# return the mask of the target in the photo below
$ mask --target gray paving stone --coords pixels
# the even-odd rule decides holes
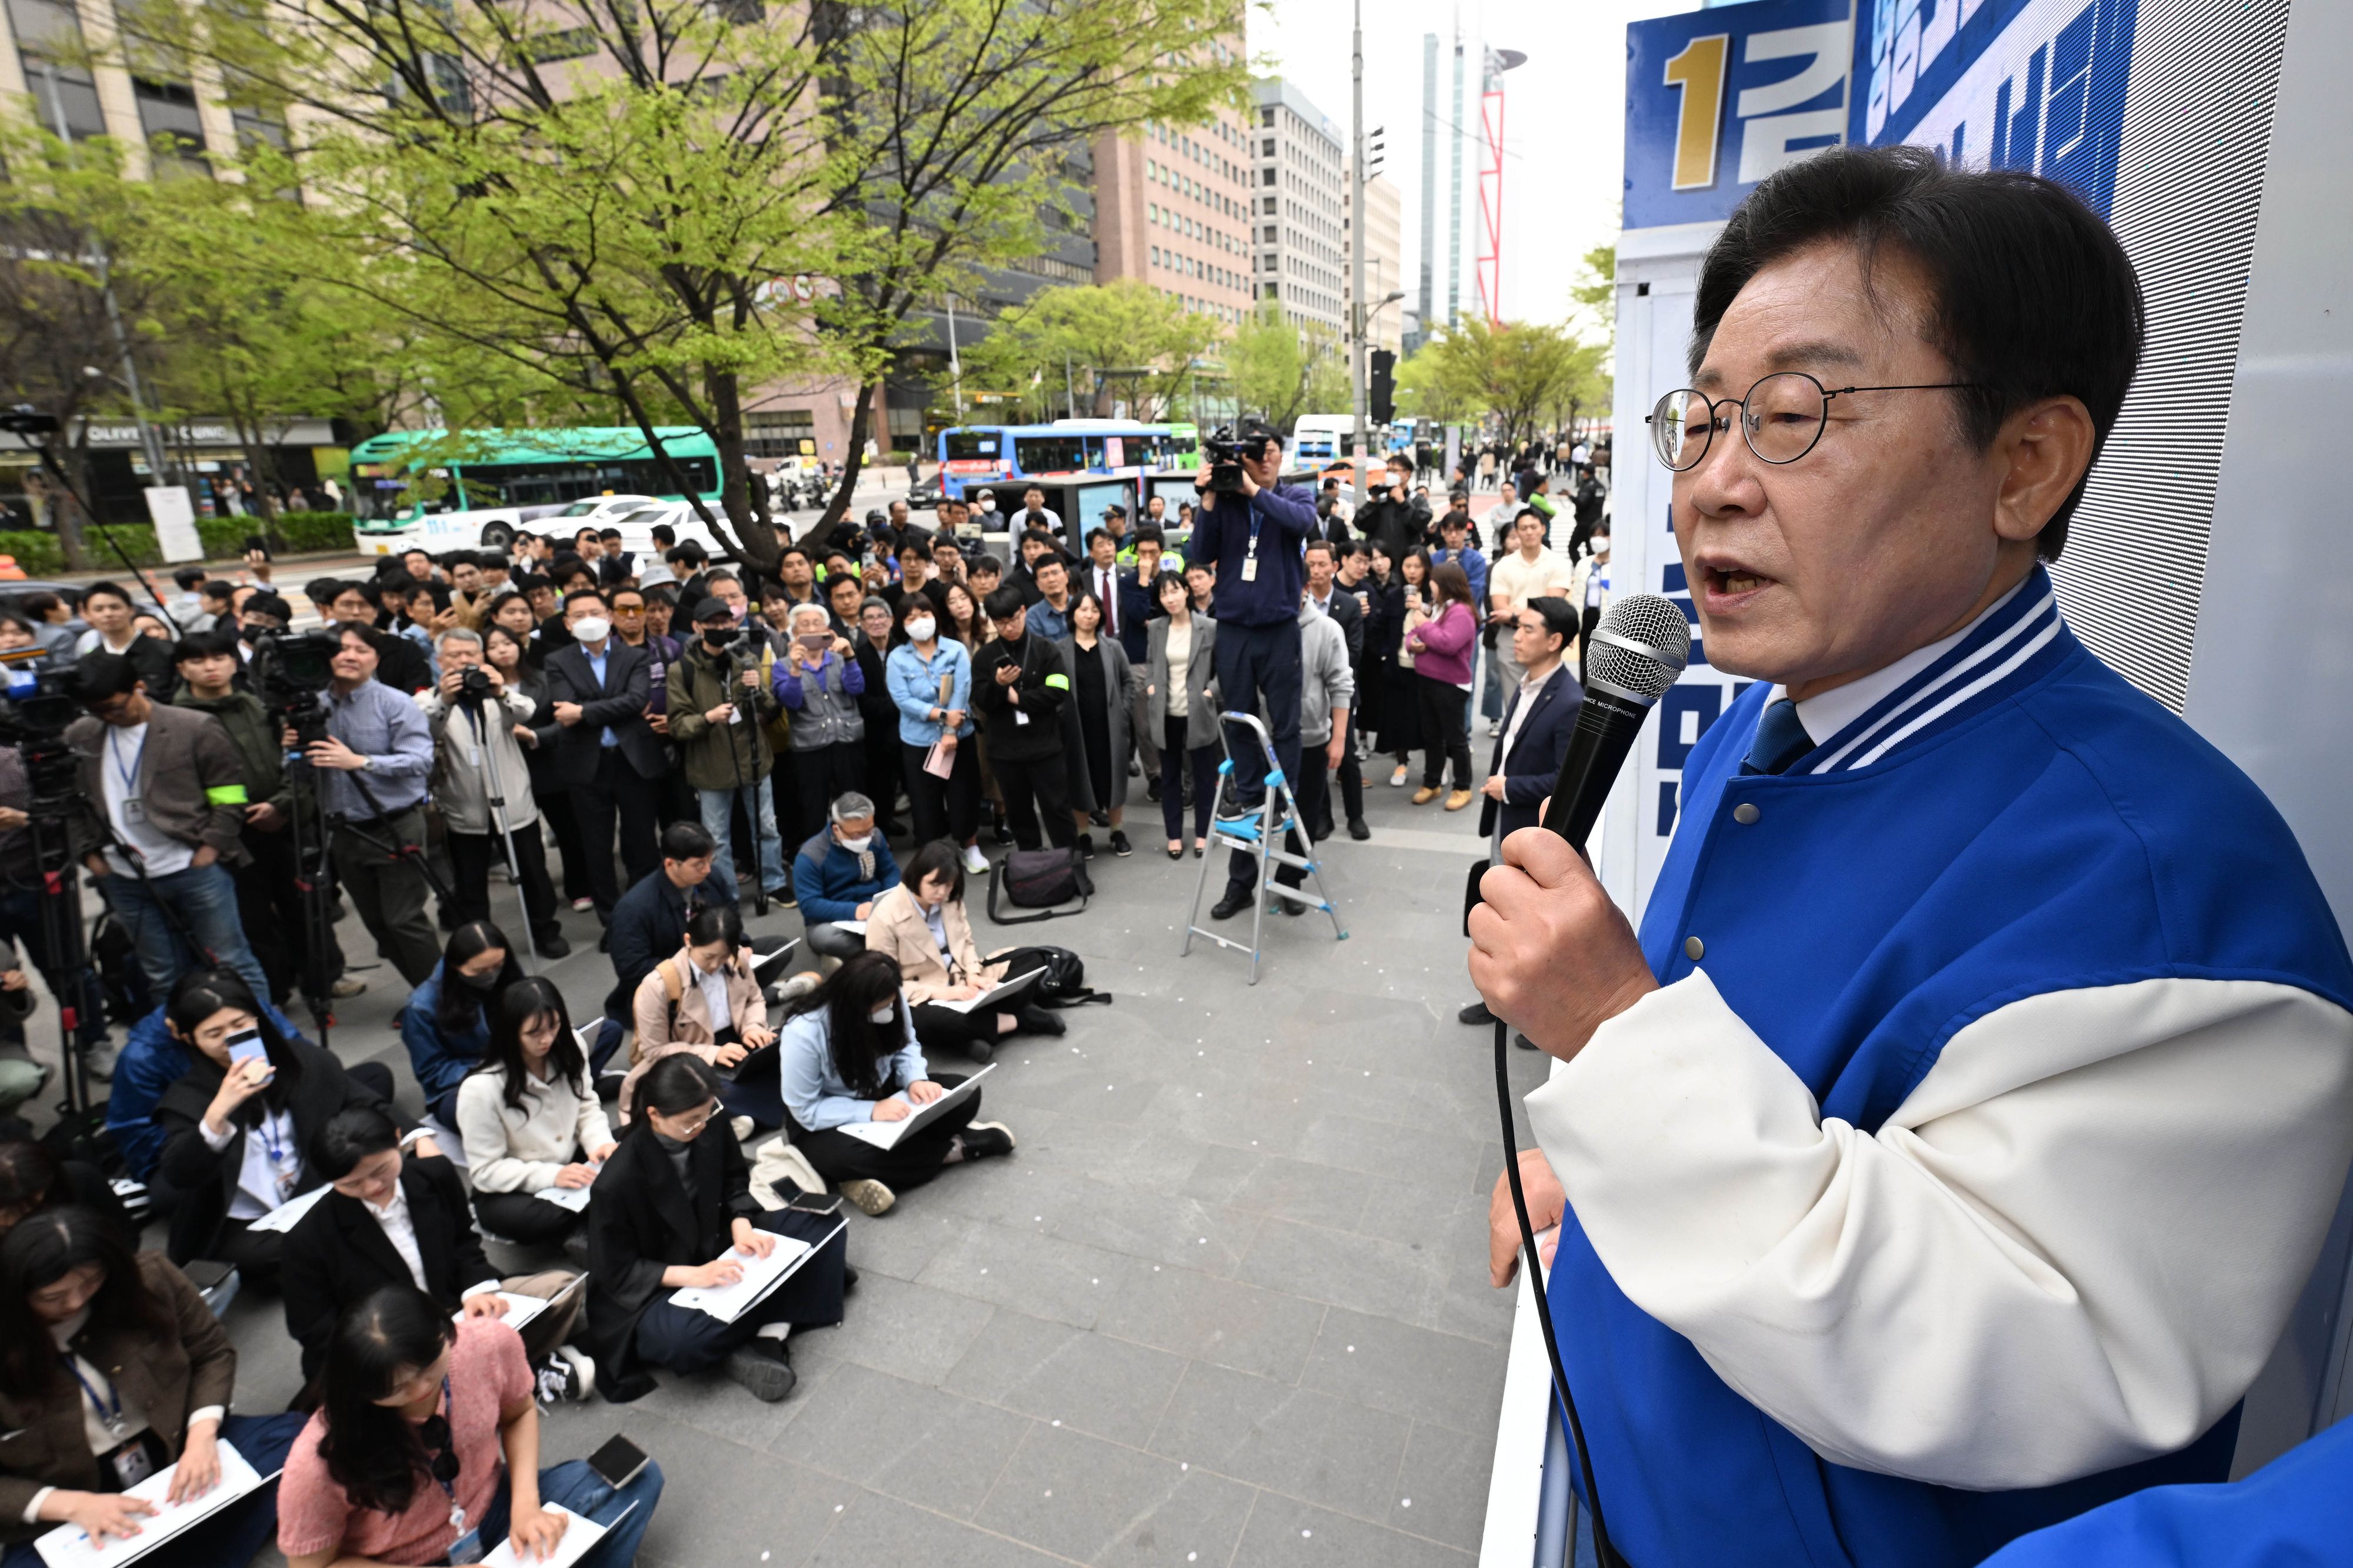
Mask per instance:
[[[1430,1539],[1361,1521],[1296,1500],[1261,1491],[1234,1558],[1235,1568],[1460,1568],[1475,1561],[1475,1554]]]
[[[965,1221],[953,1226],[954,1233],[918,1278],[918,1284],[1086,1328],[1092,1327],[1140,1265],[1122,1255],[1040,1234],[1037,1229]]]
[[[923,1383],[938,1384],[986,1331],[996,1310],[987,1304],[887,1276],[863,1276],[849,1301],[840,1326],[800,1336],[800,1343],[818,1345],[824,1354]]]
[[[1050,1568],[1060,1560],[1034,1548],[906,1502],[869,1493],[848,1504],[831,1530],[807,1560],[807,1568]],[[710,1568],[711,1559],[694,1561],[693,1568]]]
[[[1301,1380],[1303,1385],[1424,1421],[1435,1422],[1492,1445],[1505,1363],[1495,1346],[1336,1307],[1329,1310]]]
[[[1327,1309],[1298,1297],[1182,1269],[1137,1264],[1131,1286],[1105,1306],[1098,1326],[1105,1333],[1209,1363],[1286,1380],[1299,1377]]]
[[[1071,1560],[1090,1563],[1183,1563],[1192,1552],[1204,1562],[1221,1562],[1231,1552],[1249,1507],[1250,1489],[1227,1478],[1063,1428],[1034,1426],[1010,1459],[975,1522]]]
[[[1187,1364],[1180,1356],[998,1308],[986,1334],[976,1339],[944,1383],[947,1390],[1135,1447],[1145,1446]]]
[[[968,1518],[987,1496],[1008,1457],[1029,1424],[1028,1418],[932,1387],[846,1363],[808,1396],[799,1418],[776,1436],[771,1446],[776,1454],[809,1468],[956,1518]]]
[[[1197,1363],[1189,1364],[1151,1439],[1152,1451],[1376,1522],[1386,1521],[1413,1424],[1410,1419],[1294,1385]]]
[[[1430,1298],[1441,1289],[1439,1258],[1417,1250],[1419,1244],[1268,1218],[1263,1222],[1250,1248],[1236,1270],[1236,1278],[1311,1300],[1346,1306],[1406,1321],[1414,1321]]]

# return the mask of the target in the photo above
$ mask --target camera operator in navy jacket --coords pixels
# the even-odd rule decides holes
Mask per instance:
[[[1281,437],[1261,420],[1246,419],[1237,430],[1239,489],[1214,488],[1219,465],[1205,459],[1195,481],[1202,499],[1187,551],[1188,563],[1213,569],[1219,632],[1216,648],[1217,679],[1228,710],[1267,712],[1275,754],[1287,780],[1299,778],[1302,642],[1298,616],[1304,578],[1303,547],[1316,521],[1314,499],[1306,487],[1276,484],[1282,454]],[[1254,856],[1236,849],[1229,864],[1228,887],[1211,914],[1221,921],[1249,907],[1257,891]],[[1264,759],[1249,747],[1234,754],[1234,804],[1239,810],[1257,811],[1266,788]]]

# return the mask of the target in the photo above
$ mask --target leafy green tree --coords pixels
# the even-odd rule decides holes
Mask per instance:
[[[1569,289],[1570,299],[1579,312],[1577,325],[1590,324],[1598,329],[1605,352],[1614,348],[1616,271],[1614,245],[1599,245],[1591,248],[1581,258],[1580,271]]]
[[[1434,336],[1414,361],[1430,358],[1428,366],[1414,365],[1417,395],[1430,395],[1464,413],[1482,414],[1493,422],[1507,447],[1535,433],[1542,413],[1577,405],[1577,389],[1598,374],[1603,349],[1579,342],[1565,329],[1548,324],[1510,323],[1493,327],[1482,318],[1467,317]]]
[[[1066,370],[1090,395],[1091,412],[1108,416],[1114,399],[1127,403],[1130,416],[1145,422],[1168,418],[1187,389],[1197,362],[1219,342],[1219,328],[1208,317],[1185,310],[1180,301],[1138,279],[1120,279],[1111,284],[1050,288],[999,316],[981,342],[965,351],[965,375],[993,388],[1031,388],[1046,393],[1048,405],[1063,398]]]
[[[1348,407],[1351,395],[1338,334],[1316,323],[1296,327],[1273,301],[1268,301],[1236,330],[1224,353],[1233,397],[1243,409],[1258,411],[1279,428],[1289,429],[1302,414]]]

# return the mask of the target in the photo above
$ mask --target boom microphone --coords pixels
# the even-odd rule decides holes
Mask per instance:
[[[1662,595],[1643,594],[1617,600],[1606,611],[1586,650],[1584,697],[1544,823],[1581,852],[1649,710],[1683,672],[1688,658],[1690,626],[1682,611]],[[1506,1047],[1509,1026],[1499,1016],[1494,1024],[1493,1052],[1506,1176],[1521,1235],[1523,1258],[1557,1396],[1593,1520],[1594,1540],[1601,1568],[1625,1568],[1625,1561],[1609,1538],[1588,1446],[1562,1360],[1520,1175]]]
[[[1680,676],[1687,661],[1691,628],[1683,612],[1662,595],[1631,595],[1610,605],[1589,639],[1584,660],[1585,694],[1544,823],[1574,847],[1584,846],[1649,710]]]

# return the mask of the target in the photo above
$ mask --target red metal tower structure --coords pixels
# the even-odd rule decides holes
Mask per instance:
[[[1482,135],[1478,186],[1481,227],[1475,269],[1480,308],[1492,326],[1500,325],[1503,318],[1501,296],[1504,133],[1505,99],[1502,74],[1525,62],[1524,52],[1486,47],[1483,52],[1481,104]]]

